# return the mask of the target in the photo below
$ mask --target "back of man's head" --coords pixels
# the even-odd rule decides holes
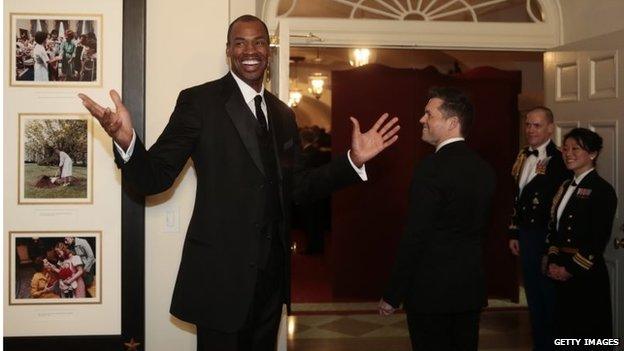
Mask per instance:
[[[474,119],[474,108],[467,95],[455,88],[449,87],[436,87],[429,90],[429,99],[436,98],[443,100],[443,104],[439,108],[445,118],[456,117],[458,118],[460,125],[460,133],[462,137],[466,137],[468,135]]]

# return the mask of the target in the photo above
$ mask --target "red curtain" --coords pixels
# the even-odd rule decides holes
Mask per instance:
[[[455,86],[469,94],[475,107],[476,117],[471,133],[467,140],[469,145],[482,155],[496,170],[498,179],[490,228],[484,240],[484,256],[489,296],[507,298],[517,301],[518,297],[516,264],[507,247],[506,229],[511,208],[512,184],[509,172],[518,150],[518,127],[517,96],[520,92],[521,76],[520,71],[501,71],[490,67],[477,68],[465,73],[451,76],[440,74],[435,68],[415,69],[397,69],[379,65],[369,65],[352,70],[332,72],[332,149],[334,154],[342,154],[349,148],[351,128],[349,116],[357,117],[363,130],[367,130],[384,111],[400,118],[401,129],[398,142],[380,156],[366,165],[369,181],[336,193],[332,199],[332,242],[329,258],[332,274],[333,294],[336,299],[376,299],[380,298],[392,267],[399,239],[402,234],[406,220],[408,189],[414,167],[426,154],[432,153],[434,148],[420,140],[421,126],[418,121],[427,102],[427,90],[434,86]]]

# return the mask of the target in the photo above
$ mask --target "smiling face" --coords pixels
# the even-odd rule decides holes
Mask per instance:
[[[579,144],[574,138],[570,137],[565,140],[562,151],[565,163],[567,168],[575,173],[575,175],[579,175],[592,168],[593,166],[593,161],[597,154],[596,152],[589,152],[582,148]]]
[[[232,72],[258,92],[261,90],[264,73],[267,67],[269,54],[269,39],[262,23],[258,21],[238,21],[233,25],[226,49],[227,56],[230,60],[230,64]]]
[[[428,101],[423,115],[419,121],[422,125],[422,140],[432,145],[436,146],[447,138],[452,122],[451,118],[445,118],[439,107],[445,102],[439,98],[433,98]]]
[[[530,146],[535,149],[550,139],[554,130],[554,124],[550,122],[544,112],[540,110],[533,110],[527,114],[525,122],[525,132],[527,143]]]

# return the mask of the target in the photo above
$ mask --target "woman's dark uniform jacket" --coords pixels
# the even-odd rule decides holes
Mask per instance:
[[[197,178],[195,205],[185,241],[170,311],[174,316],[205,328],[226,331],[236,331],[243,325],[253,298],[261,250],[270,250],[272,237],[263,231],[262,221],[266,196],[264,188],[268,186],[256,132],[258,122],[246,103],[231,73],[220,79],[181,91],[167,126],[154,145],[147,152],[138,137],[131,159],[125,164],[116,152],[116,162],[123,172],[123,178],[142,194],[156,194],[170,187],[189,158],[193,160]],[[264,94],[278,167],[278,186],[281,202],[279,233],[283,248],[289,248],[290,203],[326,197],[334,190],[360,180],[345,154],[324,166],[313,170],[303,170],[297,128],[293,111],[266,90]],[[289,261],[286,257],[284,293],[285,303],[289,298]]]
[[[617,204],[617,198],[613,187],[593,170],[582,179],[573,193],[561,215],[558,230],[556,226],[558,205],[572,180],[564,181],[552,202],[550,232],[547,239],[548,251],[548,263],[554,263],[565,268],[573,276],[567,281],[563,282],[557,281],[556,288],[557,293],[555,317],[559,337],[609,337],[611,333],[611,307],[609,278],[604,259],[603,254],[610,237]]]

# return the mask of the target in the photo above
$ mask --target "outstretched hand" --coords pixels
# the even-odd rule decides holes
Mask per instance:
[[[94,118],[95,117],[103,128],[122,149],[126,150],[132,141],[133,132],[133,128],[131,120],[131,116],[127,108],[123,105],[120,95],[114,90],[110,90],[110,96],[115,106],[115,113],[108,107],[104,108],[86,95],[82,93],[78,94],[83,104]]]
[[[389,115],[385,112],[366,133],[361,133],[358,120],[354,117],[350,117],[353,127],[351,142],[351,152],[350,156],[353,163],[359,168],[366,162],[370,160],[385,149],[394,143],[398,139],[398,135],[396,135],[400,128],[397,117],[393,118],[384,124]]]

